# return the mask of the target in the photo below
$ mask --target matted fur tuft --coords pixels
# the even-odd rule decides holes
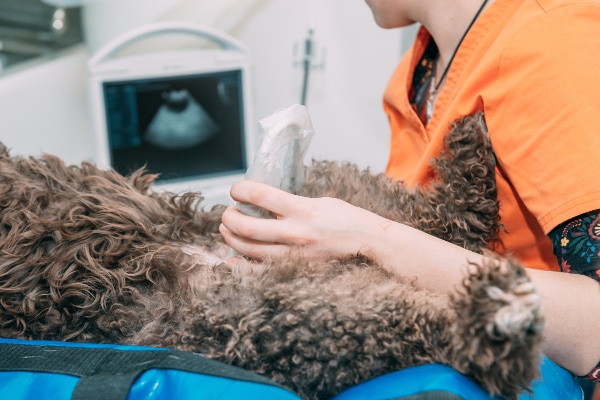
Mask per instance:
[[[138,170],[127,178],[89,163],[68,167],[55,156],[12,157],[3,146],[0,150],[0,335],[4,337],[147,345],[191,351],[262,374],[290,388],[306,399],[327,399],[349,387],[387,372],[427,363],[445,363],[466,374],[491,393],[514,399],[536,375],[540,352],[542,318],[539,298],[519,265],[512,263],[470,266],[463,287],[449,298],[416,288],[411,278],[392,275],[361,254],[346,259],[310,261],[299,257],[269,263],[256,270],[233,269],[223,262],[229,251],[218,231],[223,205],[204,211],[200,193],[177,194],[153,191],[154,177]],[[457,121],[449,132],[446,152],[432,162],[433,185],[412,190],[380,174],[374,174],[347,163],[313,162],[299,195],[336,197],[480,253],[492,247],[500,228],[494,176],[495,161],[481,114]]]

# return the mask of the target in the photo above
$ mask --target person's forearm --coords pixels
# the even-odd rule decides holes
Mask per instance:
[[[381,218],[378,222],[370,225],[373,231],[367,234],[369,242],[365,251],[368,256],[372,258],[390,272],[400,275],[417,278],[416,285],[442,293],[449,293],[460,285],[467,271],[469,261],[477,262],[481,259],[480,255],[469,251],[410,227]],[[371,243],[370,238],[374,239]]]
[[[592,279],[584,276],[557,272],[534,270],[529,269],[528,273],[537,290],[542,295],[546,322],[544,352],[553,360],[575,374],[581,376],[590,372],[597,364],[600,359],[600,285]],[[570,293],[569,297],[564,295]]]
[[[528,274],[542,297],[546,324],[544,332],[545,340],[544,350],[546,355],[565,368],[577,375],[585,375],[597,364],[600,357],[600,341],[597,336],[600,331],[600,284],[587,277],[557,272],[533,270],[529,269]],[[418,286],[443,293],[448,293],[461,284],[467,270],[468,262],[481,262],[484,257],[404,225],[381,219],[370,225],[369,238],[377,238],[366,246],[366,252],[389,271],[404,276],[415,277]],[[566,297],[563,293],[574,293],[574,296]]]

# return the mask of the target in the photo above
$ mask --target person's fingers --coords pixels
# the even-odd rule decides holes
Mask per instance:
[[[219,229],[227,244],[239,253],[251,258],[260,260],[273,259],[278,259],[286,257],[290,252],[290,247],[282,244],[271,242],[258,241],[237,235],[223,224],[221,224]]]
[[[289,209],[294,200],[297,196],[263,183],[251,181],[240,181],[232,186],[230,193],[233,200],[243,203],[249,203],[261,207],[279,215],[283,214]]]
[[[248,216],[242,213],[234,206],[229,206],[222,215],[222,223],[231,231],[238,236],[250,239],[256,242],[272,242],[270,243],[282,242],[286,236],[286,232],[281,232],[282,227],[280,221],[273,219],[258,218],[252,216]]]

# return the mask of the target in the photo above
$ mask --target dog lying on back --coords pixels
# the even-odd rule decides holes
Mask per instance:
[[[471,266],[462,286],[450,298],[416,288],[411,278],[392,275],[360,254],[344,259],[309,261],[298,257],[269,263],[259,271],[232,267],[225,263],[229,249],[217,231],[224,205],[203,211],[200,193],[176,194],[151,190],[155,177],[138,170],[126,178],[113,171],[100,170],[90,162],[68,167],[56,157],[12,157],[4,146],[0,151],[0,333],[1,337],[147,345],[190,351],[264,375],[309,399],[327,399],[351,386],[388,372],[428,363],[444,363],[469,376],[492,394],[514,399],[537,375],[540,352],[542,321],[539,297],[520,266],[509,260],[502,269],[497,261]],[[457,121],[448,132],[447,152],[431,162],[436,181],[427,188],[408,189],[401,184],[346,163],[312,162],[298,195],[336,197],[477,252],[487,251],[500,229],[494,175],[494,159],[481,114]]]

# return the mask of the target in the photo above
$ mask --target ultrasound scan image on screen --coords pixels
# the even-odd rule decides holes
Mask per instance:
[[[110,161],[113,168],[125,175],[143,166],[151,173],[159,173],[157,182],[184,180],[244,172],[247,166],[245,143],[242,74],[240,70],[232,70],[196,75],[103,83]]]

